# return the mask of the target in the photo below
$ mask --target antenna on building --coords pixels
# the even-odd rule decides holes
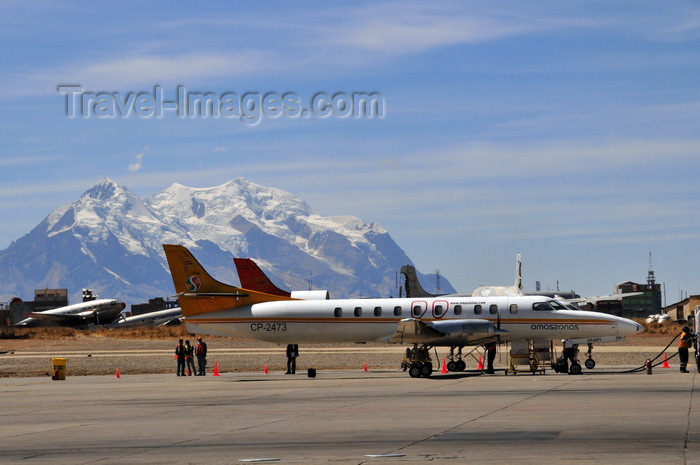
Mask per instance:
[[[655,283],[655,278],[653,269],[652,264],[652,253],[650,250],[649,255],[649,267],[647,279],[647,284],[650,285],[654,285]]]

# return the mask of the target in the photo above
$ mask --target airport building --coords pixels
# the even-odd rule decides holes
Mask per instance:
[[[38,289],[34,291],[34,302],[26,302],[28,306],[30,306],[33,311],[44,311],[69,305],[67,289],[63,288],[59,289]]]
[[[661,285],[656,283],[652,278],[645,284],[636,283],[629,281],[618,284],[613,288],[613,293],[623,294],[624,293],[632,293],[641,292],[642,294],[622,298],[621,305],[621,316],[628,317],[647,317],[647,316],[661,313],[662,305],[662,294]]]
[[[689,321],[693,318],[695,309],[700,306],[700,295],[692,295],[687,298],[663,308],[662,311],[670,316],[672,320],[679,321]]]
[[[157,297],[152,299],[149,299],[148,303],[135,304],[131,305],[131,311],[130,316],[135,316],[162,310],[174,308],[180,306],[177,300],[172,301],[168,299],[167,301],[161,297]]]

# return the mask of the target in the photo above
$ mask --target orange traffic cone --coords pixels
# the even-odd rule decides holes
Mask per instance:
[[[447,367],[446,364],[446,358],[443,358],[443,362],[442,366],[441,373],[446,374],[444,373],[448,373]]]
[[[268,366],[266,363],[264,366],[264,374],[268,374],[269,372]]]
[[[666,352],[664,354],[664,362],[662,366],[662,368],[670,368],[670,365],[669,365]]]
[[[366,362],[364,362],[363,365],[363,371],[366,371],[364,372],[368,371],[368,367]]]
[[[218,366],[218,362],[214,362],[214,367],[212,376],[220,376]]]
[[[484,369],[482,357],[480,354],[478,361],[478,364],[477,369],[482,370]]]
[[[116,370],[116,374],[115,376],[116,378],[120,378],[120,371],[118,367]]]

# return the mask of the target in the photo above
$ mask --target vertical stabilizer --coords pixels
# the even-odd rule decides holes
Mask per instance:
[[[523,295],[522,278],[522,265],[521,254],[519,251],[516,256],[516,263],[515,278],[514,287],[518,295]]]
[[[180,306],[185,317],[235,308],[262,302],[291,299],[288,297],[267,294],[233,286],[220,282],[211,277],[202,266],[194,257],[187,248],[179,245],[163,244],[164,249],[173,280],[175,290],[178,295]]]
[[[414,267],[410,265],[403,265],[400,270],[401,274],[404,275],[405,283],[406,297],[410,298],[425,297],[434,297],[437,295],[429,293],[423,289],[418,280],[416,271]]]
[[[243,288],[249,289],[269,294],[289,297],[290,293],[277,287],[259,267],[254,261],[249,258],[233,258],[240,281]]]

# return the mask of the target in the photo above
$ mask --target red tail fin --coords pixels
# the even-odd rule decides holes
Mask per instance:
[[[254,261],[249,258],[233,258],[238,273],[239,279],[243,288],[274,295],[289,297],[290,293],[275,286],[272,282],[258,266]]]

